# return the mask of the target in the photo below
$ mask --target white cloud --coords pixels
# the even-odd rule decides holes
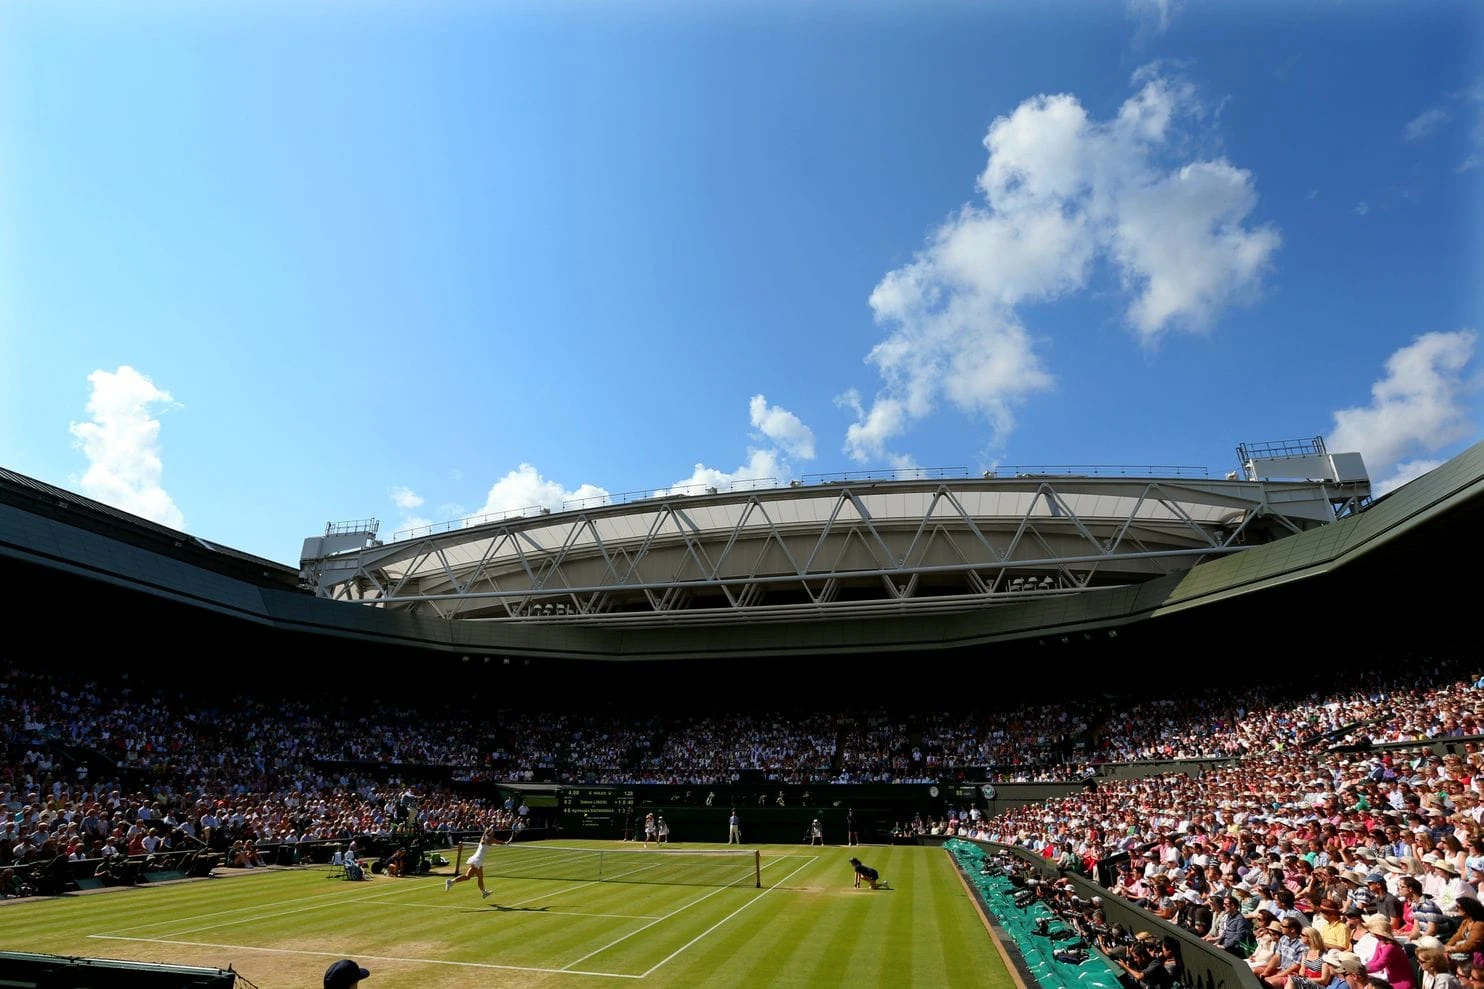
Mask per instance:
[[[1368,214],[1370,210],[1370,204],[1366,201],[1360,201],[1352,208],[1352,212],[1356,215],[1360,216],[1364,216]]]
[[[1413,142],[1431,137],[1458,115],[1470,120],[1468,135],[1469,149],[1453,170],[1456,174],[1466,172],[1484,163],[1484,80],[1480,80],[1470,88],[1443,94],[1443,102],[1420,113],[1404,125],[1402,135],[1404,141]]]
[[[1130,319],[1141,336],[1148,342],[1180,320],[1195,330],[1207,326],[1221,309],[1255,289],[1281,239],[1272,228],[1246,229],[1240,224],[1255,206],[1257,198],[1248,173],[1220,160],[1190,164],[1148,186],[1127,191],[1121,214],[1121,228],[1111,247],[1129,287],[1143,289],[1130,307]]]
[[[689,477],[678,480],[667,488],[653,492],[657,495],[682,494],[700,494],[710,487],[723,492],[738,488],[778,486],[787,479],[788,469],[776,449],[750,449],[746,462],[733,471],[724,471],[696,463]]]
[[[841,397],[839,404],[854,407],[858,419],[847,428],[845,449],[854,459],[861,460],[884,456],[893,461],[899,458],[900,454],[885,452],[885,443],[905,431],[909,418],[902,402],[889,397],[878,397],[868,412],[863,408],[856,393],[852,391]]]
[[[1192,87],[1149,66],[1133,75],[1138,89],[1109,121],[1093,121],[1075,95],[1038,95],[992,123],[983,141],[989,156],[977,184],[984,203],[965,205],[941,225],[911,262],[885,275],[868,298],[876,321],[889,331],[867,356],[885,383],[868,408],[853,390],[836,401],[856,414],[846,436],[846,452],[856,460],[900,457],[887,446],[943,401],[989,422],[998,444],[1014,429],[1016,410],[1033,395],[1054,387],[1054,377],[1037,355],[1035,338],[1017,313],[1024,303],[1053,301],[1083,288],[1099,260],[1113,267],[1129,297],[1125,317],[1140,342],[1151,346],[1169,331],[1202,332],[1225,308],[1251,299],[1281,242],[1276,229],[1247,222],[1258,201],[1251,173],[1220,159],[1172,162],[1185,137],[1180,126],[1203,113]]]
[[[434,528],[435,524],[433,520],[427,517],[418,515],[403,515],[395,532],[403,536],[410,533],[416,535],[425,535]]]
[[[1403,128],[1403,140],[1410,142],[1420,140],[1429,136],[1451,119],[1451,114],[1446,110],[1440,107],[1434,107],[1423,112],[1409,121]]]
[[[1480,82],[1461,96],[1471,111],[1473,119],[1469,132],[1469,137],[1472,149],[1453,171],[1460,173],[1472,170],[1484,162],[1484,82]]]
[[[1425,474],[1446,462],[1440,459],[1423,459],[1399,463],[1390,476],[1382,480],[1372,482],[1372,497],[1379,497]]]
[[[782,452],[808,459],[814,456],[814,432],[791,411],[768,404],[764,395],[755,395],[748,403],[752,426],[765,438],[778,444],[783,450],[773,447],[748,450],[747,461],[731,472],[696,464],[690,476],[652,494],[700,495],[709,487],[719,491],[777,486],[790,480],[789,469]],[[495,517],[511,517],[545,508],[554,512],[596,507],[611,503],[611,493],[603,487],[587,483],[570,490],[557,481],[545,478],[535,466],[525,462],[491,485],[482,506],[469,513],[456,504],[442,504],[443,517],[457,519],[464,524],[474,524]],[[423,498],[403,486],[392,490],[393,498],[404,512],[423,505]],[[439,525],[424,517],[404,517],[398,531],[451,527],[449,523]]]
[[[1371,404],[1334,412],[1334,428],[1326,442],[1331,452],[1361,452],[1369,473],[1376,477],[1393,473],[1403,477],[1413,469],[1404,462],[1417,453],[1432,453],[1475,434],[1476,424],[1470,421],[1467,399],[1477,386],[1466,373],[1473,356],[1477,335],[1471,330],[1427,333],[1392,354],[1385,363],[1385,376],[1371,386]]]
[[[393,502],[398,508],[404,511],[409,511],[421,506],[424,502],[423,498],[407,487],[400,486],[392,488],[390,495]]]
[[[592,484],[583,484],[574,489],[567,490],[558,482],[544,478],[534,466],[523,462],[518,468],[509,472],[491,487],[482,506],[470,515],[475,518],[490,515],[505,515],[535,508],[547,508],[553,511],[560,511],[570,503],[580,503],[584,507],[592,507],[609,502],[609,491]]]
[[[1129,16],[1138,23],[1140,36],[1162,33],[1168,29],[1173,15],[1179,8],[1178,0],[1128,0],[1126,9]]]
[[[87,377],[92,389],[87,405],[90,421],[70,423],[69,430],[89,464],[78,483],[81,492],[91,498],[146,519],[175,529],[185,529],[184,516],[161,485],[163,473],[158,414],[176,406],[173,397],[130,366],[124,365],[112,372],[97,369]]]
[[[791,455],[807,461],[815,457],[814,432],[800,420],[795,414],[777,406],[769,406],[761,393],[750,399],[749,409],[752,426]]]
[[[791,479],[791,467],[784,455],[812,459],[815,453],[813,431],[794,414],[778,406],[769,406],[764,396],[758,393],[749,400],[750,422],[762,437],[773,442],[778,446],[749,448],[746,461],[734,470],[726,471],[696,463],[690,475],[653,494],[659,495],[676,494],[701,494],[711,487],[720,492],[750,489],[782,485]]]

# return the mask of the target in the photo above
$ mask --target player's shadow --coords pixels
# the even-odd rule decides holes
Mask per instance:
[[[546,912],[550,910],[550,906],[544,906],[539,908],[506,906],[497,903],[493,903],[488,905],[494,909],[501,912]]]

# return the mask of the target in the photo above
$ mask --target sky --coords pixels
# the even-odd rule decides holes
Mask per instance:
[[[1481,439],[1484,305],[1484,5],[1450,0],[1087,0],[1028,3],[945,0],[589,0],[585,2],[73,2],[0,3],[0,465],[216,543],[289,565],[327,523],[376,518],[383,540],[490,514],[628,500],[642,493],[726,490],[907,470],[968,476],[1005,466],[1237,469],[1236,444],[1322,437],[1332,452],[1361,452],[1379,494],[1423,473]]]

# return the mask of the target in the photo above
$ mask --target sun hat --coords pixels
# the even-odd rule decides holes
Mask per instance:
[[[1365,918],[1364,925],[1369,932],[1375,935],[1388,938],[1393,937],[1391,922],[1387,916],[1380,914],[1372,914]]]

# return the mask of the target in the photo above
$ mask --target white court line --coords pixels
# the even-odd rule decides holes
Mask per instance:
[[[513,901],[513,905],[522,905],[565,894],[601,884],[597,881],[585,881],[560,890],[534,895],[523,900]]]
[[[405,955],[391,956],[358,955],[358,960],[399,964],[423,964],[487,970],[497,970],[546,974],[572,974],[621,979],[642,979],[643,975],[609,972],[562,969],[420,958],[409,958]],[[260,947],[248,945],[146,938],[113,937],[106,935],[89,935],[96,938],[156,944],[167,944],[225,950],[259,952],[267,954],[339,958],[343,953]]]
[[[583,955],[564,966],[562,970],[567,971],[571,966],[576,965],[650,928],[666,919],[675,916],[708,899],[723,892],[731,887],[720,887],[696,899],[682,905],[669,913],[656,918],[650,922],[639,927],[588,953]]]
[[[317,902],[311,902],[306,905],[295,907],[291,909],[242,916],[221,923],[205,925],[159,935],[162,940],[233,925],[282,917],[317,909],[325,905]],[[397,890],[390,890],[383,893],[352,897],[342,897],[341,901],[349,900],[358,904],[363,904],[371,900],[389,897],[395,894]],[[121,930],[137,930],[157,925],[139,925]],[[317,895],[306,899],[316,901],[324,898]],[[218,915],[230,914],[232,911],[221,911]],[[106,935],[88,935],[92,937],[111,937]],[[304,903],[304,900],[290,902]],[[137,940],[151,940],[146,938]]]
[[[642,979],[673,959],[761,898],[756,897],[643,973],[633,974],[572,968],[577,964],[653,926],[660,921],[676,915],[730,887],[721,887],[705,895],[559,968],[454,961],[441,959],[410,959],[405,956],[362,956],[368,960],[404,964],[427,964],[476,969],[552,974],[582,975],[605,978]],[[92,939],[178,945],[226,950],[254,951],[267,954],[321,957],[339,957],[333,953],[211,942],[184,941],[178,935],[302,912],[323,905],[310,902],[305,906],[289,910],[251,916],[224,923],[179,932],[175,935],[152,937],[126,937],[119,934],[93,934],[87,936]],[[363,905],[369,901],[387,898],[398,890],[394,889],[387,892],[354,897],[352,901]],[[340,900],[351,899],[332,892],[303,898],[297,902],[319,901],[333,896]],[[784,876],[781,883],[817,860],[819,856],[809,856],[805,862]],[[156,925],[139,925],[125,930],[135,930]],[[234,911],[220,911],[206,916],[229,914]],[[597,883],[585,883],[572,889],[579,889]],[[765,890],[763,894],[774,891],[775,886]],[[416,889],[416,886],[406,886],[399,889]],[[771,865],[783,864],[775,859]]]
[[[326,892],[297,898],[287,902],[304,903],[316,900],[334,898],[344,898],[347,894],[343,892]],[[194,915],[193,919],[199,919],[236,914],[251,908],[247,907],[237,907],[229,909]],[[161,922],[148,923],[114,930],[112,933],[122,934],[126,932],[161,926]]]
[[[562,971],[575,971],[571,967],[607,950],[667,919],[672,918],[717,894],[736,887],[721,887],[678,907],[674,910],[576,959],[563,967]],[[768,892],[772,892],[772,886],[719,922],[707,931],[652,968],[651,972],[668,961],[722,924],[758,900]],[[818,856],[810,856],[808,860],[783,878],[786,879],[817,860]]]
[[[646,920],[659,919],[652,915],[631,915],[574,911],[558,908],[554,909],[526,910],[521,908],[497,903],[486,902],[482,905],[487,909],[502,909],[509,912],[526,912],[543,916],[562,917],[590,917],[610,919],[637,920]],[[378,903],[369,903],[368,906],[379,906],[394,907],[400,910],[424,909],[468,912],[472,908],[468,905],[416,903],[396,903],[389,901]]]
[[[756,904],[766,895],[778,889],[776,884],[769,887],[756,897],[744,904],[685,944],[644,972],[640,977],[647,977],[713,932],[742,912]],[[817,861],[819,856],[810,856],[808,860],[783,877],[781,881],[786,881],[803,869]]]

